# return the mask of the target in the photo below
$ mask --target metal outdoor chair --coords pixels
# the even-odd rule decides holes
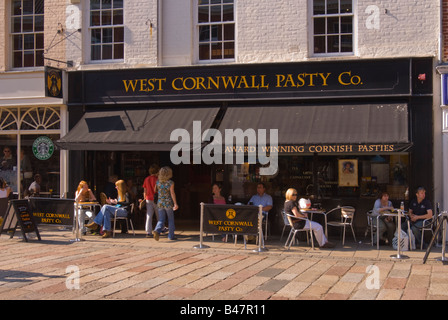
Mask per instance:
[[[297,217],[293,215],[287,214],[285,213],[289,221],[290,226],[291,224],[291,229],[287,241],[286,239],[285,247],[288,247],[288,251],[290,248],[292,243],[296,238],[296,233],[302,231],[306,232],[307,236],[307,241],[309,244],[309,236],[310,234],[311,239],[312,249],[314,249],[313,230],[310,225],[310,229],[299,228],[295,228],[294,225],[293,221],[296,220],[304,220],[305,222],[309,219]],[[289,241],[289,246],[288,244]],[[308,234],[309,231],[309,235]]]
[[[284,233],[285,230],[288,226],[291,230],[292,227],[287,216],[286,215],[285,211],[283,210],[281,210],[281,213],[284,225],[283,228],[280,240],[281,243]]]
[[[430,231],[433,236],[434,234],[434,228],[437,222],[437,218],[439,214],[439,203],[437,203],[435,212],[433,212],[433,214],[432,218],[427,219],[423,220],[423,225],[421,229],[421,246],[420,250],[424,249],[423,248],[424,231]]]
[[[113,226],[112,231],[113,229],[113,237],[115,237],[115,233],[116,223],[117,220],[125,220],[126,222],[127,229],[129,230],[129,224],[130,224],[134,237],[135,235],[135,231],[133,225],[132,220],[130,217],[132,213],[134,208],[134,204],[133,203],[126,207],[127,213],[128,214],[124,217],[117,217],[117,211],[118,209],[115,211],[114,216],[112,219],[114,223]]]
[[[343,206],[341,207],[337,207],[327,212],[327,216],[331,213],[333,212],[340,211],[340,220],[338,221],[329,221],[328,220],[327,225],[336,227],[340,227],[343,228],[343,238],[342,245],[346,244],[345,243],[345,239],[346,227],[349,226],[351,228],[354,240],[356,243],[356,238],[355,233],[353,227],[353,222],[354,218],[355,208],[350,206]]]
[[[376,216],[373,215],[373,210],[369,210],[366,214],[367,220],[367,228],[365,232],[365,237],[370,232],[371,239],[371,243],[372,247],[374,245],[373,241],[374,235],[377,231],[377,226],[373,224],[373,219],[376,219]]]

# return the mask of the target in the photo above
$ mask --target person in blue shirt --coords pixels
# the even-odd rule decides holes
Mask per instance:
[[[266,189],[266,188],[265,184],[261,182],[257,184],[257,194],[252,196],[248,204],[257,206],[262,205],[262,211],[264,218],[272,208],[273,206],[273,201],[271,196],[265,193]]]

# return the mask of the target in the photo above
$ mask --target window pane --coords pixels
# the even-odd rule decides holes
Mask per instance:
[[[35,0],[35,6],[34,10],[35,14],[43,14],[44,12],[44,0]]]
[[[341,33],[351,33],[353,32],[353,28],[352,24],[353,24],[351,16],[347,17],[341,17]]]
[[[111,43],[113,38],[112,37],[112,28],[105,28],[103,29],[102,30],[102,43]]]
[[[36,49],[43,49],[44,47],[44,35],[43,33],[39,33],[37,34],[36,35]]]
[[[213,43],[211,46],[212,56],[211,54],[211,59],[222,59],[222,44],[220,43]]]
[[[114,28],[114,42],[124,42],[124,28],[120,27],[118,28]]]
[[[233,9],[233,5],[224,5],[223,8],[223,21],[232,21],[234,20]]]
[[[21,32],[22,28],[21,30],[21,17],[17,17],[13,18],[13,24],[12,28],[14,33],[16,33]]]
[[[234,24],[228,24],[224,25],[224,40],[235,40],[235,28]]]
[[[327,39],[327,52],[339,52],[339,36],[328,36]]]
[[[209,44],[200,44],[199,47],[199,59],[202,60],[209,60],[210,58],[209,48]]]
[[[199,0],[198,3],[200,5],[209,4],[209,0]]]
[[[327,0],[327,14],[335,14],[339,13],[339,1],[337,0]]]
[[[21,0],[15,0],[13,1],[12,10],[12,15],[21,15]]]
[[[91,32],[91,44],[96,44],[101,43],[101,29],[92,29]]]
[[[221,2],[221,0],[211,0],[211,2],[209,3],[214,4],[220,4]]]
[[[101,11],[91,11],[90,16],[90,26],[99,26],[101,25],[100,12]]]
[[[326,52],[325,45],[325,36],[317,36],[315,37],[314,38],[314,53],[324,53]]]
[[[353,42],[352,35],[344,35],[342,36],[341,37],[341,52],[352,52],[353,50]]]
[[[91,59],[94,60],[101,60],[101,45],[92,45],[91,48]]]
[[[222,26],[220,25],[213,25],[211,29],[211,37],[212,41],[221,41],[222,39]]]
[[[34,67],[34,51],[24,51],[24,67]]]
[[[102,3],[102,9],[110,9],[112,6],[112,1],[110,0],[103,0],[101,1]]]
[[[224,0],[221,2],[226,3],[232,3],[235,1],[231,0]]]
[[[210,9],[210,21],[213,22],[218,22],[222,21],[221,18],[221,6],[211,6]]]
[[[27,50],[34,49],[34,34],[25,34],[24,37],[24,49]]]
[[[123,10],[121,9],[119,10],[114,10],[113,13],[113,24],[115,25],[119,24],[123,24]]]
[[[234,42],[227,42],[225,43],[224,44],[224,58],[234,58],[235,54],[234,53]]]
[[[123,0],[114,0],[113,3],[113,8],[117,9],[118,8],[123,8]]]
[[[22,13],[23,14],[32,14],[34,13],[33,6],[33,0],[23,0]]]
[[[210,41],[210,26],[200,26],[199,29],[199,41],[202,42],[206,41]]]
[[[352,0],[340,0],[341,13],[352,13]]]
[[[23,49],[22,46],[22,35],[14,35],[13,38],[13,48],[16,52],[17,50],[21,50]]]
[[[14,52],[13,59],[14,59],[13,66],[15,68],[21,68],[23,66],[22,63],[22,51],[18,51],[20,52]]]
[[[102,58],[103,60],[112,59],[112,45],[103,45],[102,48]]]
[[[43,50],[40,50],[36,51],[36,58],[35,65],[38,66],[44,66],[44,52]]]
[[[22,28],[23,32],[33,32],[33,16],[24,16],[22,19],[23,24]]]
[[[114,47],[114,59],[123,59],[124,55],[124,45],[122,44],[115,44]]]
[[[36,16],[35,17],[35,22],[34,31],[44,31],[44,16],[40,15]]]
[[[327,19],[327,33],[330,34],[335,34],[339,33],[339,17],[330,17],[328,18]]]
[[[325,26],[326,18],[314,18],[314,34],[325,34]]]
[[[209,7],[207,6],[199,6],[198,9],[198,23],[200,23],[209,22]]]
[[[90,0],[90,9],[93,10],[100,9],[100,0]]]
[[[313,13],[314,15],[325,14],[325,0],[314,0],[313,7]]]
[[[101,25],[111,25],[112,21],[112,11],[110,10],[106,10],[102,11],[102,16]]]

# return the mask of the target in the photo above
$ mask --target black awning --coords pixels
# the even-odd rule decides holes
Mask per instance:
[[[169,108],[99,111],[85,113],[81,119],[69,133],[56,142],[56,145],[63,149],[73,150],[146,151],[169,151],[178,141],[170,141],[171,132],[178,128],[187,130],[189,133],[193,132],[193,121],[201,121],[202,130],[209,129],[218,114],[219,107],[209,107],[207,108]]]
[[[333,145],[344,144],[349,145],[369,144],[392,144],[401,146],[387,151],[403,151],[410,147],[408,129],[408,109],[406,104],[370,104],[368,105],[297,106],[288,106],[238,107],[234,106],[228,107],[219,128],[220,132],[224,137],[225,129],[240,129],[244,131],[248,129],[266,129],[269,137],[269,129],[278,129],[278,144],[283,146],[312,145]],[[378,149],[367,148],[364,152],[378,152]]]

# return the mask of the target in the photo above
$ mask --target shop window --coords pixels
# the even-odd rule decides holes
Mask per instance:
[[[44,0],[13,0],[11,4],[11,29],[12,67],[14,68],[37,67],[44,66],[44,59],[43,55],[44,49]]]
[[[204,61],[219,60],[234,59],[235,55],[235,32],[234,9],[234,0],[198,0],[198,30],[199,52],[199,60]]]
[[[90,0],[90,21],[89,25],[90,35],[91,61],[115,60],[120,60],[124,58],[124,31],[123,0]]]
[[[16,196],[25,197],[28,193],[27,191],[37,174],[41,175],[40,188],[40,196],[59,196],[60,192],[60,151],[55,148],[53,142],[60,138],[60,110],[56,107],[37,107],[25,108],[0,108],[0,177],[4,179],[12,189]]]
[[[287,189],[294,188],[299,192],[300,197],[312,197],[315,201],[349,197],[372,199],[373,201],[383,191],[388,192],[391,200],[404,200],[409,181],[409,154],[405,153],[369,155],[325,156],[301,156],[297,155],[287,156],[279,156],[279,172],[274,176],[259,176],[259,170],[260,166],[248,163],[237,165],[228,166],[225,180],[227,188],[226,193],[232,194],[234,201],[248,201],[251,195],[256,194],[256,184],[263,181],[267,187],[267,192],[278,199],[282,200]],[[340,179],[340,175],[345,174],[342,165],[349,163],[348,175],[355,175],[350,179]],[[222,171],[216,171],[216,175],[222,176]],[[348,180],[350,185],[346,186]]]
[[[313,3],[312,26],[313,26],[312,37],[313,54],[318,55],[324,55],[353,54],[354,32],[353,28],[354,24],[353,5],[352,0],[314,0]]]

